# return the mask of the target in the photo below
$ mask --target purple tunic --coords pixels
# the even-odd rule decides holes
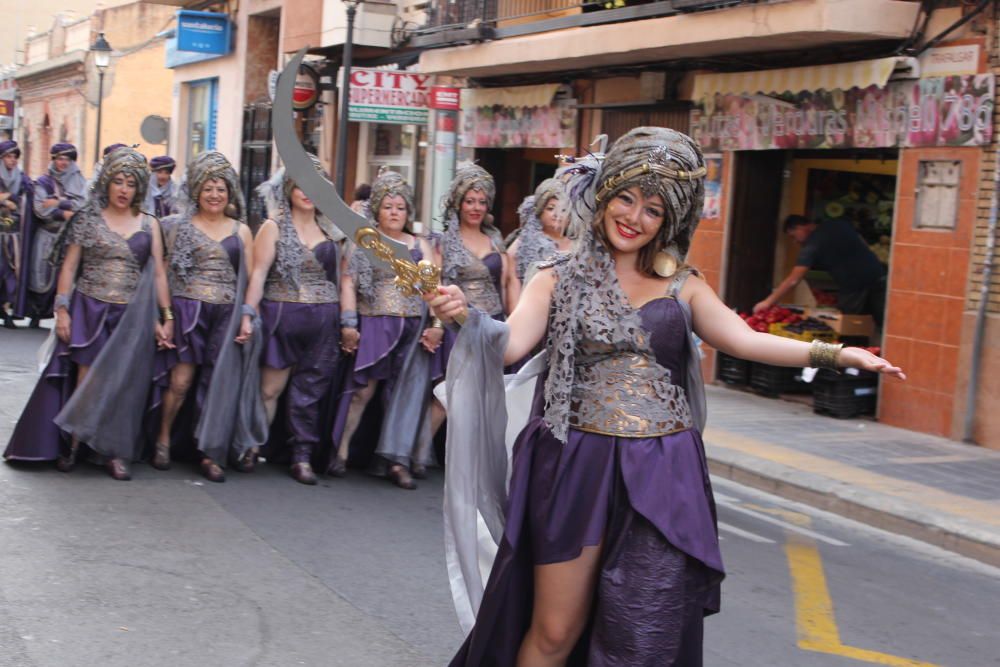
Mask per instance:
[[[474,628],[451,665],[512,667],[531,619],[534,566],[576,559],[584,547],[604,544],[591,626],[566,664],[574,666],[653,664],[692,667],[701,666],[701,617],[719,610],[719,583],[724,575],[715,522],[715,509],[701,436],[694,428],[651,438],[628,438],[571,429],[566,444],[560,443],[543,423],[543,392],[539,381],[532,416],[515,445],[505,530]],[[684,378],[687,336],[681,305],[674,298],[660,298],[639,308],[644,328],[652,333],[651,346],[658,363],[670,370],[672,379]],[[655,653],[655,663],[640,657]]]
[[[71,395],[76,384],[78,366],[91,366],[107,342],[129,304],[109,303],[74,291],[70,303],[71,331],[69,344],[58,341],[52,355],[22,413],[4,455],[5,459],[32,461],[56,460],[60,453],[60,443],[64,435],[53,421]],[[139,265],[144,266],[148,260],[151,249],[151,234],[144,230],[135,233],[126,241]]]

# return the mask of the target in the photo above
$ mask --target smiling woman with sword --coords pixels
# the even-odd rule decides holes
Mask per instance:
[[[700,433],[705,421],[704,398],[692,330],[715,348],[738,357],[787,366],[856,367],[902,378],[902,370],[863,350],[820,343],[809,344],[751,331],[684,262],[703,206],[705,164],[699,148],[688,136],[665,128],[636,128],[614,143],[601,168],[571,181],[570,198],[575,214],[586,222],[578,250],[544,268],[529,282],[507,325],[496,322],[468,305],[456,286],[443,286],[427,300],[441,319],[466,319],[454,348],[448,380],[449,448],[465,447],[467,466],[448,465],[445,498],[449,564],[459,612],[470,633],[452,666],[509,667],[648,665],[696,667],[702,664],[702,616],[719,610],[719,583],[724,575],[715,522],[714,506]],[[503,393],[502,363],[519,359],[545,339],[547,353],[530,362],[520,375],[541,375],[530,416],[515,445],[508,500],[503,432],[507,414],[497,409],[495,395]],[[480,584],[482,540],[475,526],[482,520],[499,549],[484,591]],[[452,429],[487,442],[453,442]]]

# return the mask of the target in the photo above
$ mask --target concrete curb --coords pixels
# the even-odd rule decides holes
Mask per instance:
[[[705,442],[710,472],[720,477],[849,518],[875,527],[923,541],[1000,568],[1000,534],[963,519],[909,504],[889,496],[737,452]]]

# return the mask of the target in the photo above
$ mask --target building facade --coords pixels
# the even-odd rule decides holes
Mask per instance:
[[[887,265],[888,287],[884,326],[877,332],[856,330],[852,339],[881,346],[886,356],[908,369],[909,381],[880,383],[877,418],[888,424],[1000,448],[1000,417],[992,407],[1000,396],[1000,278],[982,289],[985,260],[994,235],[996,179],[998,25],[995,5],[942,2],[927,16],[924,3],[899,0],[791,0],[768,2],[656,2],[638,5],[553,1],[540,8],[516,2],[458,3],[432,2],[428,20],[408,42],[423,49],[418,68],[425,74],[466,81],[459,138],[498,179],[498,219],[510,226],[518,203],[555,163],[552,137],[526,138],[524,132],[555,113],[572,139],[566,151],[583,152],[600,132],[614,139],[638,124],[666,125],[693,134],[709,157],[708,203],[689,258],[729,305],[743,311],[767,295],[794,264],[796,249],[781,232],[781,221],[793,212],[819,219],[849,219]],[[716,379],[715,355],[708,350],[707,379]],[[824,275],[810,275],[810,285],[825,288]],[[801,297],[807,307],[815,296],[807,290]]]
[[[88,175],[104,146],[111,143],[138,144],[140,152],[152,156],[167,152],[168,146],[148,144],[143,138],[140,129],[143,119],[152,115],[170,119],[171,80],[169,72],[163,69],[160,57],[163,39],[157,34],[170,27],[174,13],[163,7],[134,2],[98,11],[92,15],[72,22],[58,15],[51,29],[26,39],[26,63],[15,71],[19,125],[18,137],[24,148],[25,164],[29,174],[36,176],[47,168],[49,147],[55,142],[70,142],[78,147],[80,169]],[[101,87],[90,48],[101,31],[113,48],[112,57]],[[99,88],[103,92],[101,108],[101,136],[97,137],[97,113]]]

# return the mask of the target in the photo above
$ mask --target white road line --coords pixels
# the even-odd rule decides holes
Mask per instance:
[[[819,541],[835,546],[849,546],[849,544],[816,532],[770,516],[727,502],[722,502],[721,504],[734,511],[749,515],[754,517],[761,521],[779,526],[787,530],[811,537]]]
[[[756,543],[774,544],[775,540],[755,534],[732,525],[720,521],[718,524],[718,528],[722,531],[728,532]]]

